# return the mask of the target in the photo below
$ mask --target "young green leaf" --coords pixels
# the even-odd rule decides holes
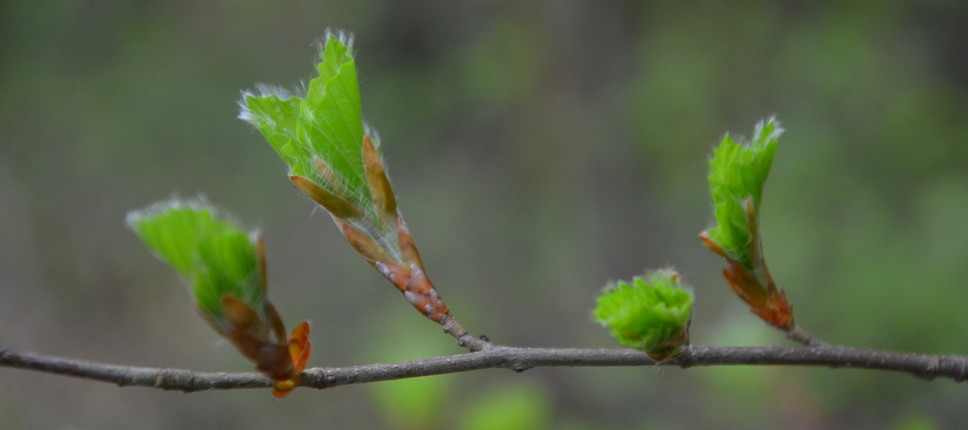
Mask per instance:
[[[290,168],[290,176],[302,177],[362,208],[369,208],[371,199],[360,154],[364,135],[364,129],[355,62],[352,55],[351,39],[347,36],[329,33],[326,38],[317,68],[319,76],[309,82],[304,97],[274,87],[262,86],[255,92],[245,92],[242,97],[240,118],[256,127]]]
[[[661,270],[647,274],[644,278],[636,277],[629,283],[622,281],[609,285],[598,299],[598,305],[592,314],[597,322],[612,329],[612,335],[624,346],[644,351],[657,361],[669,359],[680,353],[683,347],[688,344],[688,328],[691,317],[694,297],[691,292],[683,288],[680,276],[673,270]]]

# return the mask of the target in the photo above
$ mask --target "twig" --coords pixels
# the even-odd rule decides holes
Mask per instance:
[[[832,345],[824,341],[803,329],[798,325],[794,324],[786,333],[788,338],[809,347],[831,347]]]
[[[968,380],[968,356],[911,354],[837,346],[818,348],[788,347],[727,347],[691,346],[681,357],[662,363],[656,363],[640,352],[628,349],[520,348],[500,346],[491,346],[478,352],[401,362],[344,367],[306,369],[300,385],[320,389],[346,385],[463,372],[491,368],[505,368],[520,372],[536,367],[633,366],[647,366],[660,365],[681,367],[729,365],[792,365],[881,370],[907,373],[929,380],[940,377],[960,382]],[[258,373],[208,373],[177,369],[133,367],[41,355],[0,348],[0,367],[12,367],[112,383],[122,386],[138,386],[187,392],[217,389],[261,388],[272,387],[272,381]]]
[[[454,337],[457,341],[458,345],[467,349],[471,352],[475,352],[490,348],[492,346],[485,337],[476,337],[469,333],[450,313],[443,315],[440,322],[444,332]]]

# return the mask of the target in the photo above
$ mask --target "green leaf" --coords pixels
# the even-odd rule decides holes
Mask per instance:
[[[748,269],[754,268],[748,251],[752,240],[749,222],[745,209],[745,201],[751,198],[753,203],[754,216],[758,218],[760,203],[763,187],[769,173],[777,146],[777,140],[783,131],[778,122],[772,118],[767,121],[757,124],[752,139],[748,141],[727,134],[716,149],[710,162],[709,184],[713,202],[716,226],[707,231],[710,238],[726,251],[732,259],[741,263]]]
[[[222,296],[227,294],[241,299],[253,309],[263,310],[264,295],[256,245],[251,237],[239,228],[228,221],[216,218],[216,211],[202,198],[187,201],[174,198],[170,200],[156,203],[142,210],[130,212],[126,219],[127,224],[156,256],[170,265],[188,282],[197,307],[216,324],[223,328]]]
[[[553,404],[547,393],[529,385],[520,384],[510,387],[504,386],[490,391],[481,396],[472,407],[462,415],[460,430],[532,430],[552,428]]]
[[[443,428],[442,419],[453,406],[452,400],[456,394],[454,389],[460,377],[456,375],[440,375],[431,377],[409,378],[382,382],[378,384],[367,384],[367,389],[373,397],[375,408],[389,424],[387,427],[399,430],[415,430]],[[452,343],[434,337],[420,336],[421,328],[408,323],[410,314],[403,314],[403,309],[389,309],[385,312],[381,312],[374,324],[384,328],[375,333],[375,337],[370,338],[363,354],[367,359],[376,362],[392,362],[410,360],[426,357],[451,354]]]
[[[664,359],[675,354],[679,348],[688,342],[688,327],[691,316],[694,297],[691,292],[683,288],[679,274],[670,270],[661,270],[647,274],[644,278],[636,277],[629,283],[622,281],[608,286],[598,300],[598,305],[592,314],[597,322],[612,329],[612,335],[624,346],[645,351],[655,359]]]
[[[328,33],[317,69],[319,76],[310,81],[304,96],[298,96],[277,88],[265,86],[259,87],[256,92],[245,92],[242,97],[240,118],[256,127],[280,156],[290,167],[290,175],[303,177],[363,208],[370,208],[371,199],[365,176],[361,152],[364,130],[355,62],[353,58],[351,41],[347,36]],[[325,177],[319,170],[319,160],[327,166],[333,177]]]
[[[244,119],[256,127],[264,136],[283,161],[291,165],[302,159],[311,158],[311,154],[296,142],[296,133],[298,114],[301,103],[300,99],[281,89],[269,87],[262,87],[259,91],[265,95],[261,97],[246,96],[243,108]]]

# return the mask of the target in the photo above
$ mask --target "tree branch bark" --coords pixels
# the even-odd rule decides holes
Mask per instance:
[[[879,370],[907,373],[929,380],[940,377],[962,382],[968,378],[968,356],[912,354],[837,346],[815,347],[726,347],[692,346],[680,357],[663,363],[656,363],[640,352],[628,349],[525,348],[492,346],[481,351],[455,355],[401,362],[347,367],[313,368],[303,372],[301,386],[322,389],[345,385],[463,372],[491,368],[504,368],[520,372],[536,367],[551,367],[651,366],[656,365],[681,367],[731,365],[790,365]],[[258,373],[209,373],[178,369],[134,367],[48,356],[0,348],[0,367],[10,367],[112,383],[121,386],[137,386],[186,392],[212,390],[271,387],[274,382]]]

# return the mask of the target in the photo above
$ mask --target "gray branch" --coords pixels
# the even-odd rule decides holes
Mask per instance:
[[[819,347],[716,347],[692,346],[680,357],[663,363],[656,363],[640,352],[628,349],[522,348],[489,345],[480,351],[462,354],[393,363],[340,367],[307,369],[302,376],[301,386],[323,389],[344,385],[464,372],[490,368],[504,368],[520,372],[536,367],[633,366],[672,366],[681,367],[729,365],[785,365],[878,370],[907,373],[929,380],[940,377],[962,382],[968,378],[968,356],[911,354],[837,346]],[[0,367],[10,367],[113,383],[119,386],[137,386],[188,392],[218,389],[261,388],[272,387],[273,381],[257,373],[208,373],[177,369],[133,367],[41,355],[0,348]]]

